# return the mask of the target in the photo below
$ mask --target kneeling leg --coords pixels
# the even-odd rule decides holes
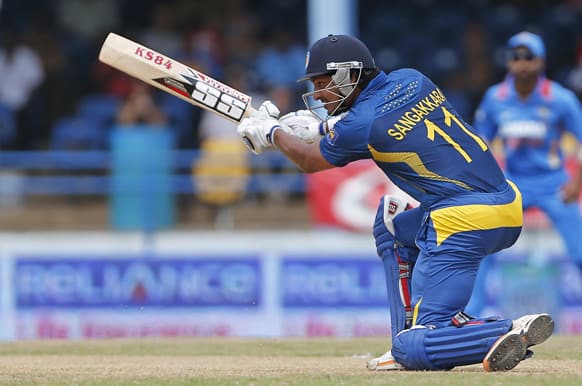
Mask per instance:
[[[392,354],[398,363],[402,364],[405,368],[413,370],[448,370],[460,366],[481,363],[489,350],[497,340],[501,336],[508,332],[512,327],[512,320],[485,321],[477,322],[460,327],[452,326],[433,328],[419,325],[398,334],[393,341]]]

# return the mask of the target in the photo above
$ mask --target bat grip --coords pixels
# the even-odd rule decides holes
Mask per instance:
[[[253,117],[258,117],[259,113],[257,109],[256,109],[251,106],[250,105],[247,111],[247,114],[244,114],[248,117],[255,118]]]

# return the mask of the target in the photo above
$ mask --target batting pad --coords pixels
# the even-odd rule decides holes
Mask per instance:
[[[373,231],[378,255],[382,260],[385,274],[391,323],[392,340],[397,333],[411,326],[412,313],[410,305],[411,294],[410,291],[410,280],[412,272],[413,263],[418,255],[418,249],[406,247],[395,239],[394,235],[388,230],[385,224],[385,215],[384,210],[386,195],[380,201],[375,220]],[[412,229],[407,229],[405,233],[413,235],[417,232]],[[404,211],[393,218],[397,219],[408,212]],[[406,218],[415,218],[408,215]]]
[[[408,369],[415,370],[449,370],[457,366],[461,366],[481,363],[486,354],[499,337],[508,332],[512,328],[513,320],[505,319],[477,324],[465,325],[459,328],[454,326],[438,328],[428,328],[424,326],[418,326],[401,332],[393,339],[392,353],[397,361]]]
[[[408,327],[407,322],[411,317],[411,313],[410,309],[406,309],[410,307],[410,292],[402,293],[401,279],[407,281],[409,289],[410,277],[400,278],[400,274],[401,268],[396,257],[393,249],[387,251],[381,256],[383,262],[386,280],[387,291],[391,322],[392,340],[394,340],[396,334]],[[410,269],[407,275],[410,276]]]
[[[389,231],[386,227],[384,218],[385,200],[386,196],[383,196],[380,201],[375,218],[374,222],[373,231],[378,256],[382,258],[383,255],[388,251],[394,248],[395,241],[394,234]]]

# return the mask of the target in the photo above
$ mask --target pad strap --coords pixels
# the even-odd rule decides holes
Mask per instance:
[[[451,320],[452,324],[456,327],[461,327],[469,323],[474,318],[462,311],[460,311],[456,314],[455,314]]]

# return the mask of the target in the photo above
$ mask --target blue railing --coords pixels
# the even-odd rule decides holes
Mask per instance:
[[[14,171],[19,175],[11,180],[15,185],[10,190],[12,194],[16,191],[22,195],[104,195],[127,190],[127,188],[114,181],[112,152],[107,151],[28,151],[24,152],[0,152],[0,169]],[[304,175],[298,172],[293,164],[279,153],[273,152],[258,156],[249,155],[249,172],[246,193],[268,192],[286,192],[301,193],[305,191]],[[148,189],[155,192],[157,188],[177,194],[192,194],[198,191],[196,175],[192,173],[192,167],[201,156],[201,152],[196,150],[176,150],[171,153],[171,175],[162,177],[169,186],[160,187],[154,183],[148,185]],[[153,174],[149,179],[155,182],[157,177]],[[0,194],[4,193],[5,189],[0,188]],[[271,170],[279,170],[273,174]]]

